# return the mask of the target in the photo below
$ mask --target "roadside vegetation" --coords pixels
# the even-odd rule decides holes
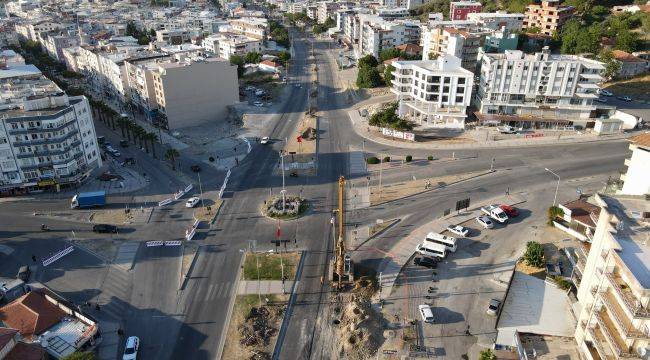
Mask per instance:
[[[529,241],[526,245],[526,251],[523,257],[524,261],[525,261],[526,265],[539,268],[545,267],[544,266],[545,259],[544,254],[544,250],[543,246],[539,243],[535,241]]]
[[[300,253],[296,252],[291,252],[287,253],[247,253],[244,261],[242,279],[245,280],[258,280],[257,264],[259,263],[259,280],[282,280],[282,265],[284,265],[284,273],[285,279],[295,279],[296,269],[300,259]]]
[[[411,122],[399,117],[396,112],[398,106],[398,102],[393,102],[388,105],[382,109],[378,111],[371,116],[369,120],[369,125],[373,126],[380,127],[388,128],[400,131],[409,131],[414,128],[414,124]]]

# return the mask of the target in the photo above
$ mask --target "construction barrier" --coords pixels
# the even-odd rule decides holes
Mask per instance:
[[[188,193],[191,189],[192,191],[193,185],[194,184],[189,184],[184,190],[184,193]]]
[[[189,230],[186,230],[186,240],[190,241],[194,236],[196,233],[196,228],[193,228]]]
[[[147,241],[146,244],[147,247],[154,247],[161,246],[165,243],[162,241]]]
[[[43,266],[47,266],[63,257],[68,254],[72,252],[74,250],[74,246],[70,246],[66,248],[54,254],[54,255],[47,259],[43,261]]]
[[[195,220],[192,226],[193,228],[197,228],[200,222],[200,220],[199,219],[195,219]]]
[[[168,204],[172,202],[174,200],[170,198],[168,199],[166,199],[159,202],[158,205],[160,207]]]
[[[227,184],[228,181],[231,174],[231,170],[229,169],[227,173],[223,183],[220,189],[219,194],[219,199],[221,199],[226,188]]]
[[[242,139],[243,139],[247,146],[247,154],[251,152],[252,147],[250,142],[247,138],[243,137]]]
[[[525,138],[533,138],[542,137],[545,135],[542,133],[539,133],[535,134],[527,134],[526,133]]]
[[[164,246],[179,246],[183,243],[182,242],[178,240],[176,241],[166,241],[164,242]]]

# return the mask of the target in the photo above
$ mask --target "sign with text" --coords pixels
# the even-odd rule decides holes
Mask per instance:
[[[396,130],[385,128],[381,128],[382,134],[385,136],[387,136],[399,139],[411,141],[415,141],[415,137],[414,133],[404,132]]]

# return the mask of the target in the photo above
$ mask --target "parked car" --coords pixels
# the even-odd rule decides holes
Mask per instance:
[[[602,95],[610,97],[614,95],[612,92],[604,89],[601,89],[599,93]]]
[[[127,339],[123,356],[123,360],[136,360],[137,358],[137,354],[139,349],[140,341],[138,337],[136,336],[132,336],[128,338]]]
[[[460,225],[454,225],[456,226],[451,226],[447,227],[447,230],[452,233],[464,237],[468,235],[469,231],[469,229],[464,227]]]
[[[597,101],[595,102],[605,103],[608,101],[604,98],[600,97],[593,100]]]
[[[419,311],[422,318],[422,321],[426,323],[433,323],[434,319],[432,310],[430,306],[425,304],[423,304],[418,306]]]
[[[31,274],[31,271],[29,267],[25,265],[20,267],[17,275],[17,279],[19,279],[25,282],[28,282]]]
[[[487,314],[495,316],[497,315],[501,304],[501,301],[500,301],[496,299],[491,299],[488,305],[486,312]]]
[[[265,145],[270,143],[270,138],[268,137],[264,137],[260,140],[260,144]]]
[[[514,207],[507,205],[504,204],[500,205],[500,207],[506,214],[509,217],[516,217],[519,215],[518,210]]]
[[[630,102],[633,100],[628,96],[619,96],[618,99],[623,101]]]
[[[490,218],[486,216],[480,216],[476,218],[476,220],[483,228],[488,229],[492,229],[494,226],[494,224]]]
[[[129,146],[129,144],[127,140],[120,140],[119,144],[120,146],[125,148]]]
[[[258,96],[262,96],[266,93],[265,92],[263,89],[259,89],[255,91],[255,95]]]
[[[190,167],[191,171],[195,172],[197,173],[201,171],[201,167],[199,165],[195,164]]]
[[[501,134],[516,134],[517,132],[517,131],[514,127],[506,125],[504,126],[498,126],[497,129]]]
[[[301,84],[297,83],[294,85],[296,88],[301,88]]]
[[[263,107],[264,105],[264,103],[260,101],[255,101],[253,104],[254,106],[259,107]]]
[[[414,260],[414,264],[420,266],[426,267],[428,268],[432,268],[432,269],[437,267],[437,261],[432,258],[428,257],[416,257]]]
[[[255,87],[251,86],[246,86],[245,89],[245,91],[254,91],[255,89]]]
[[[199,197],[192,197],[188,199],[185,205],[187,209],[188,208],[192,208],[196,206],[199,203],[200,199]]]
[[[126,157],[122,163],[123,166],[128,165],[135,165],[135,159],[132,157],[128,157],[127,159]]]
[[[93,225],[93,232],[100,233],[116,233],[119,231],[118,230],[117,226],[112,225],[108,224],[97,224]]]

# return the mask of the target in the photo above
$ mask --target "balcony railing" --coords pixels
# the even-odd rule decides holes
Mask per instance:
[[[621,309],[614,303],[613,294],[609,291],[605,291],[600,294],[601,299],[607,309],[610,316],[616,323],[620,327],[621,331],[626,338],[642,339],[646,339],[650,338],[650,335],[641,331],[641,330],[635,328],[633,324],[626,317],[626,315],[621,313]]]
[[[629,312],[633,314],[634,317],[648,319],[650,318],[650,310],[641,306],[630,290],[626,290],[622,289],[618,281],[613,273],[607,273],[607,277],[610,281],[618,296],[622,299],[625,306]]]
[[[627,351],[629,350],[622,348],[620,342],[616,339],[614,333],[613,335],[610,329],[612,327],[604,320],[603,315],[607,316],[605,312],[595,312],[594,315],[598,323],[600,328],[610,344],[613,350],[615,355],[620,358],[628,358],[635,356]]]
[[[616,359],[611,352],[608,352],[603,345],[606,340],[604,338],[600,329],[596,330],[589,328],[588,331],[593,340],[593,344],[601,358],[607,360],[612,359]]]

